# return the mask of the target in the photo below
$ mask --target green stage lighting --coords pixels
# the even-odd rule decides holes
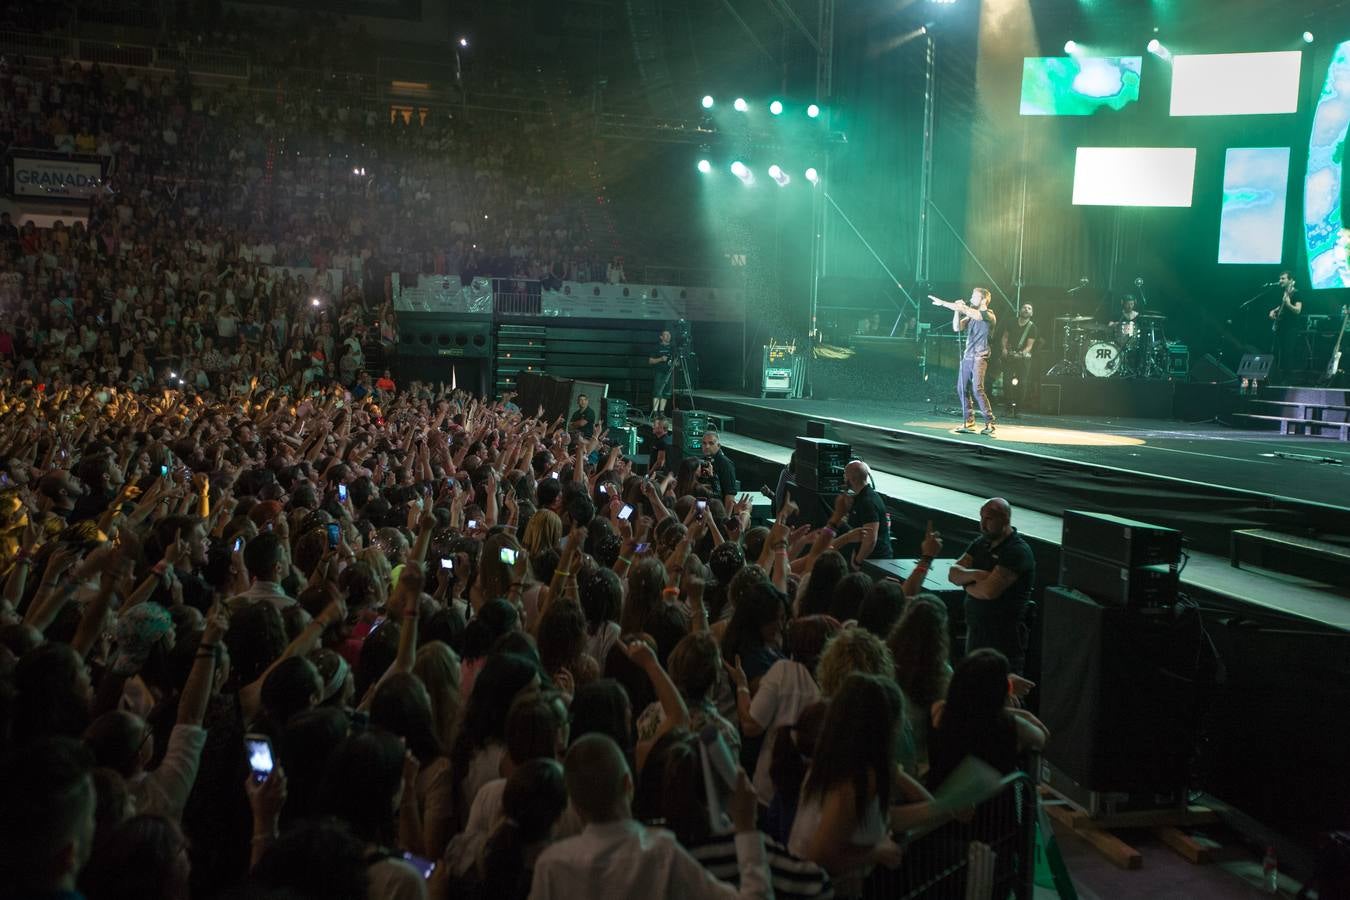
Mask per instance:
[[[782,102],[778,100],[774,100],[769,104],[769,109],[772,115],[777,116],[782,114],[784,107]]]

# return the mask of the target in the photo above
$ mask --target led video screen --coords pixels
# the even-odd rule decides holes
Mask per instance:
[[[1189,207],[1192,203],[1196,156],[1196,148],[1078,147],[1074,174],[1073,205],[1088,206]]]
[[[1280,264],[1283,258],[1284,228],[1291,148],[1279,148],[1231,148],[1227,151],[1224,175],[1218,262],[1222,264]]]
[[[1314,113],[1310,135],[1304,198],[1304,228],[1311,287],[1319,289],[1350,287],[1350,270],[1342,204],[1344,153],[1350,119],[1350,41],[1337,46],[1329,65],[1324,86]]]
[[[1297,112],[1302,53],[1298,51],[1277,52],[1192,55],[1176,55],[1172,65],[1171,116],[1220,116],[1285,114]]]
[[[1119,110],[1139,100],[1143,57],[1090,58],[1086,57],[1047,57],[1043,58],[1025,58],[1024,63],[1020,113],[1029,116],[1090,116],[1103,109]]]

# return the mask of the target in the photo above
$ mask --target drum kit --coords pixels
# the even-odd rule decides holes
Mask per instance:
[[[1046,376],[1074,376],[1100,378],[1166,379],[1168,375],[1168,350],[1164,327],[1166,317],[1158,314],[1140,314],[1135,319],[1106,325],[1088,316],[1064,316],[1055,319],[1056,331],[1061,335],[1061,359],[1047,372]]]

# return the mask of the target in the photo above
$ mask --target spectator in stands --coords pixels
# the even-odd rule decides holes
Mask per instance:
[[[6,755],[0,768],[0,796],[5,797],[7,813],[0,817],[0,879],[16,897],[76,897],[76,882],[93,849],[96,800],[90,755],[75,741],[66,737],[37,740]]]

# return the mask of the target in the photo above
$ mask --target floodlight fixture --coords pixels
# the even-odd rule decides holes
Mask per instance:
[[[1075,55],[1079,53],[1081,49],[1080,45],[1075,40],[1069,39],[1064,45],[1064,52],[1069,55]]]
[[[815,167],[810,167],[805,170],[805,176],[807,180],[813,184],[819,184],[819,173]]]
[[[821,112],[820,108],[817,104],[813,103],[807,106],[806,112],[807,116],[812,119],[818,118]]]
[[[470,45],[469,39],[465,36],[461,36],[458,40],[458,44],[460,48],[464,49],[468,49]]]
[[[701,104],[704,109],[711,109],[715,106],[715,101],[712,95],[705,95],[702,99]]]
[[[1314,34],[1309,31],[1305,31],[1302,36],[1303,41],[1307,44],[1311,44],[1314,42],[1315,38]]]
[[[769,105],[769,110],[772,115],[777,116],[781,115],[784,109],[783,103],[779,100],[775,99]]]
[[[730,167],[731,172],[738,177],[743,178],[749,173],[748,167],[742,162],[738,160],[732,163]]]
[[[710,161],[706,159],[700,159],[697,164],[698,171],[703,174],[710,174],[712,170],[712,166]]]
[[[786,187],[791,181],[790,177],[778,164],[773,164],[768,168],[768,173],[773,180],[777,183],[779,187]]]
[[[733,105],[735,110],[743,113],[748,111],[749,107],[747,101],[743,98],[738,97],[735,100]]]
[[[1170,62],[1173,58],[1172,52],[1163,44],[1158,39],[1154,38],[1148,42],[1147,49],[1149,53],[1165,61]]]

